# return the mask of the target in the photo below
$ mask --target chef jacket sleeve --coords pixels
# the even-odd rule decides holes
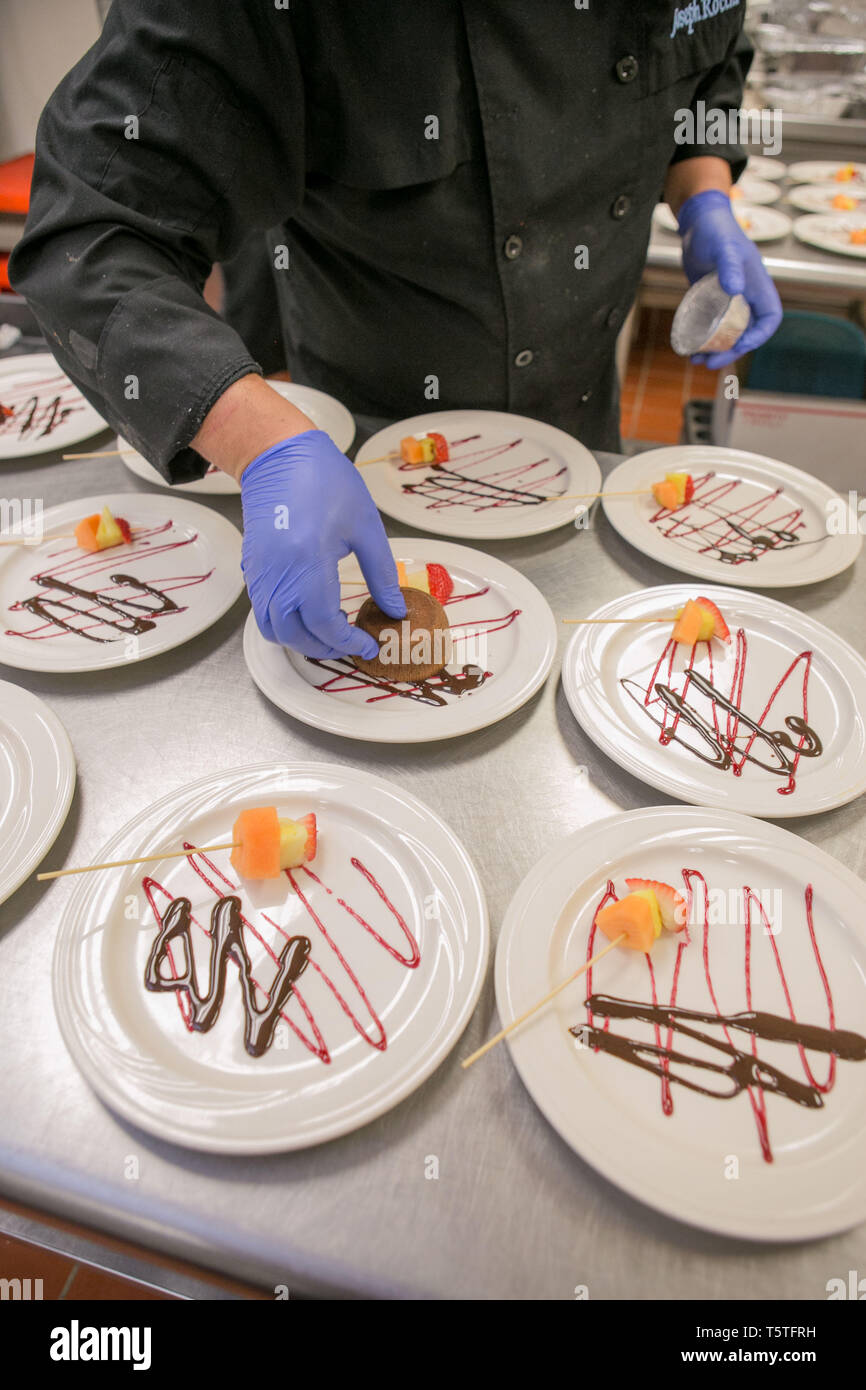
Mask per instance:
[[[695,130],[709,133],[711,129],[711,112],[724,112],[729,131],[732,124],[737,130],[736,117],[741,105],[745,83],[754,55],[754,47],[742,27],[731,45],[725,59],[706,73],[697,88],[691,106],[695,121]],[[712,156],[727,160],[731,166],[733,179],[738,179],[745,168],[747,154],[743,144],[725,139],[720,142],[710,141],[676,145],[671,163],[700,156]],[[729,119],[732,112],[734,120]]]
[[[302,198],[304,165],[303,95],[289,12],[270,4],[199,0],[192,6],[171,0],[114,0],[101,37],[54,91],[39,122],[30,214],[10,267],[14,287],[26,296],[56,359],[96,409],[173,483],[202,476],[207,464],[189,445],[214,402],[236,379],[260,369],[235,331],[206,305],[201,293],[210,267],[237,252],[250,230],[273,227],[292,215]]]

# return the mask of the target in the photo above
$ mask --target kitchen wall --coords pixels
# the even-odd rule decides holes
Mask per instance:
[[[32,150],[38,116],[48,97],[63,76],[99,36],[105,4],[100,0],[0,0],[0,161]]]

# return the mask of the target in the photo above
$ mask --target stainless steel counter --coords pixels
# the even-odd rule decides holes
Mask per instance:
[[[785,238],[757,244],[766,268],[778,285],[784,300],[787,289],[798,287],[815,287],[831,292],[850,292],[849,299],[866,298],[866,259],[823,251],[803,243],[790,232]],[[661,229],[653,225],[646,263],[652,281],[652,272],[657,270],[676,272],[671,281],[684,290],[686,283],[681,267],[681,244],[679,234]],[[786,195],[794,185],[784,180],[782,198],[769,206],[784,213],[794,221],[805,214],[791,205]],[[815,157],[828,158],[833,157],[825,153]]]
[[[385,1117],[352,1135],[306,1152],[256,1159],[212,1157],[161,1144],[118,1120],[91,1093],[64,1050],[51,1008],[50,965],[56,927],[71,885],[29,882],[0,908],[0,1189],[8,1196],[268,1286],[286,1284],[292,1292],[459,1298],[572,1299],[576,1285],[588,1285],[590,1298],[822,1299],[828,1279],[866,1270],[866,1229],[812,1244],[770,1248],[709,1236],[654,1213],[608,1184],[569,1150],[538,1112],[502,1047],[465,1075],[457,1062],[494,1029],[492,971],[471,1025],[455,1052],[418,1092]],[[427,747],[361,745],[318,733],[274,709],[248,677],[241,651],[244,599],[219,624],[184,647],[135,667],[61,678],[0,668],[0,674],[43,696],[63,719],[75,747],[80,779],[71,813],[48,864],[87,862],[116,828],[157,796],[212,769],[268,759],[340,761],[391,778],[450,820],[476,862],[486,889],[494,937],[515,887],[552,841],[606,814],[667,801],[602,757],[575,724],[560,689],[557,664],[546,686],[525,708],[485,732]],[[603,600],[676,576],[629,548],[598,515],[591,531],[562,530],[536,539],[490,544],[489,550],[518,568],[543,590],[558,618],[589,611]],[[5,496],[40,496],[47,504],[107,491],[144,490],[117,460],[57,464],[52,457],[0,471]],[[866,560],[859,567],[813,588],[778,594],[866,647]],[[788,825],[866,876],[863,798],[858,804]],[[237,499],[210,499],[218,511],[238,522]],[[439,1158],[439,1179],[425,1179],[425,1159]],[[138,1158],[138,1179],[125,1177],[132,1155]]]
[[[851,299],[866,298],[866,260],[822,251],[800,241],[790,232],[786,237],[759,245],[764,264],[779,287],[784,299],[787,286],[811,286],[833,291],[849,291]],[[676,271],[676,280],[681,289],[685,289],[686,281],[681,268],[681,242],[678,234],[654,227],[647,255],[648,270]],[[784,201],[770,205],[793,219],[805,215]]]

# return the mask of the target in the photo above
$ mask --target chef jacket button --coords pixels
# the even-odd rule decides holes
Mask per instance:
[[[519,367],[528,366],[533,360],[534,355],[531,350],[526,349],[519,352],[514,359],[514,366]]]
[[[617,220],[622,220],[627,214],[631,207],[631,198],[627,195],[621,195],[615,199],[610,210],[612,217]]]
[[[606,323],[609,329],[616,329],[621,325],[623,318],[622,310],[618,307],[614,307],[607,316]]]
[[[622,83],[626,84],[632,82],[637,75],[639,67],[637,59],[632,55],[627,55],[620,59],[616,64],[615,70],[618,80]]]
[[[589,400],[592,394],[591,389],[585,390],[580,397],[580,402],[585,403]]]
[[[504,243],[503,248],[503,253],[506,259],[513,260],[517,259],[522,254],[523,248],[523,242],[521,237],[515,234],[508,237]]]

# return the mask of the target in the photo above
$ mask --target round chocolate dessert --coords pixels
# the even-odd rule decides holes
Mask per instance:
[[[418,683],[438,674],[447,664],[451,656],[450,626],[444,609],[437,599],[423,590],[410,587],[400,587],[407,609],[407,618],[399,619],[385,615],[371,597],[365,600],[355,619],[355,625],[370,633],[379,643],[379,656],[370,660],[353,655],[354,665],[367,674],[393,682]]]

